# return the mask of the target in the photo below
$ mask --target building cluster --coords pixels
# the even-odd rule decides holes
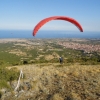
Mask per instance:
[[[62,42],[64,43],[60,42],[57,44],[64,46],[65,48],[69,48],[79,50],[84,50],[84,52],[91,52],[96,51],[100,52],[100,45],[96,45],[88,44],[83,44],[71,42]]]

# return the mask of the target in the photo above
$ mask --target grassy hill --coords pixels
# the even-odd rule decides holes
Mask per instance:
[[[100,98],[100,48],[100,44],[99,40],[93,39],[95,40],[85,39],[0,39],[0,92],[0,97],[1,99],[6,98],[4,100],[35,100],[99,100]],[[17,91],[13,91],[17,85],[18,79],[20,72],[21,68],[24,74],[24,78],[20,80],[20,85]],[[62,56],[64,60],[63,64],[59,64],[59,57]]]
[[[23,65],[19,66],[15,66],[19,71],[21,68],[25,76],[23,80],[21,77],[20,86],[17,91],[18,92],[13,92],[7,97],[4,96],[4,95],[1,97],[5,97],[5,100],[15,100],[13,99],[20,100],[28,100],[26,99],[33,100],[71,100],[99,100],[100,96],[100,66],[98,65],[80,65],[76,64],[70,65],[62,65],[58,63],[51,63],[45,64],[47,63],[43,63],[41,64]],[[16,81],[12,81],[11,86],[14,89],[16,87],[17,83]],[[15,87],[13,87],[14,85]]]

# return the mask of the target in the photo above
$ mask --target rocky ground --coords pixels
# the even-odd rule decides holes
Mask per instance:
[[[37,64],[31,65],[15,66],[16,68],[20,70],[21,68],[25,76],[23,80],[21,77],[20,86],[17,91],[14,91],[15,88],[17,84],[17,81],[12,82],[11,84],[12,90],[3,89],[1,90],[2,94],[1,96],[1,100],[100,100],[100,65],[77,65],[79,64],[71,65],[64,65],[48,63],[49,64]]]

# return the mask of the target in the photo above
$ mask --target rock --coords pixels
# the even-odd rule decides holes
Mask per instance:
[[[8,89],[4,88],[0,90],[2,94],[6,93],[8,91],[6,90]]]

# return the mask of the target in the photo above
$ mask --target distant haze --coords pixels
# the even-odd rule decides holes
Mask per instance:
[[[72,31],[38,31],[35,37],[32,35],[32,30],[0,30],[0,38],[34,38],[32,39],[37,38],[96,38],[100,39],[100,32],[86,32]]]

